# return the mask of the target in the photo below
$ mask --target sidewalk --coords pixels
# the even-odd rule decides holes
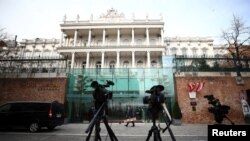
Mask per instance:
[[[151,129],[152,123],[137,123],[136,122],[135,127],[131,127],[131,123],[127,128],[124,124],[115,123],[111,123],[109,124],[116,136],[146,136],[148,135],[148,131]],[[171,128],[174,135],[175,136],[207,136],[207,125],[205,124],[183,124],[179,126],[171,125],[170,128]],[[69,124],[65,124],[56,128],[58,134],[78,135],[87,135],[89,134],[84,132],[87,128],[89,124],[80,124],[82,123],[75,124],[71,123]],[[101,136],[105,136],[107,135],[107,131],[103,123],[101,123]],[[168,136],[170,135],[168,131],[167,129],[165,133],[161,132],[161,136]],[[161,122],[161,127],[164,128],[166,124],[162,123]]]

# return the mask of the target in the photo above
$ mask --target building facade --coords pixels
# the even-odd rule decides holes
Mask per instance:
[[[176,98],[173,63],[173,59],[174,55],[188,57],[197,57],[201,56],[210,57],[214,57],[213,44],[213,40],[208,37],[164,37],[164,22],[162,18],[154,19],[149,19],[147,16],[143,19],[138,19],[134,17],[127,19],[124,14],[114,9],[110,9],[105,13],[100,15],[99,19],[94,19],[91,15],[90,19],[81,20],[78,15],[75,21],[68,21],[65,15],[63,22],[60,24],[61,30],[61,39],[43,39],[37,38],[33,40],[22,40],[18,46],[16,58],[16,62],[20,64],[19,68],[22,68],[22,73],[38,74],[41,73],[57,73],[52,77],[58,77],[58,72],[62,72],[60,67],[68,70],[62,71],[67,74],[67,83],[65,90],[65,102],[68,118],[70,122],[80,122],[88,119],[88,110],[93,106],[92,89],[90,85],[92,81],[97,81],[101,84],[105,84],[106,80],[112,80],[116,85],[106,88],[113,93],[113,99],[109,104],[111,118],[116,119],[123,119],[126,107],[130,104],[134,109],[139,120],[145,121],[149,120],[147,110],[148,106],[143,104],[142,99],[146,96],[145,91],[150,89],[153,85],[163,85],[165,88],[162,93],[167,97],[167,106],[171,112],[173,103]],[[14,63],[8,63],[6,64],[14,66]],[[64,60],[57,60],[57,58],[64,58]],[[52,78],[50,74],[46,78]]]

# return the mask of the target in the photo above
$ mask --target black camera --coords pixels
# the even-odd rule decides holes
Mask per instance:
[[[107,90],[105,87],[109,87],[114,85],[114,82],[109,80],[106,80],[106,84],[100,84],[96,81],[94,81],[91,83],[91,87],[95,89],[94,93],[93,94],[94,99],[98,102],[102,102],[101,103],[107,100],[108,99],[112,99],[113,95],[113,93],[112,92]]]
[[[226,105],[221,105],[220,101],[218,101],[220,100],[213,97],[215,96],[211,95],[206,95],[203,97],[207,99],[209,104],[213,105],[213,107],[209,107],[208,110],[209,112],[214,114],[215,120],[217,123],[221,123],[222,122],[224,117],[226,117],[226,113],[227,115],[230,109],[230,107]]]
[[[143,103],[146,104],[161,104],[165,102],[165,98],[163,94],[160,92],[164,90],[164,86],[160,85],[157,85],[153,86],[150,90],[146,90],[145,92],[150,94],[150,96],[145,96],[143,99]]]

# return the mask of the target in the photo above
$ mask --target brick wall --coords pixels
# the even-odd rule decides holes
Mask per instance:
[[[236,82],[235,77],[228,76],[222,77],[202,77],[198,76],[200,77],[175,77],[176,89],[177,98],[183,114],[183,118],[182,119],[183,123],[215,123],[214,119],[213,114],[208,112],[208,107],[213,106],[210,104],[208,104],[208,100],[203,97],[205,95],[213,94],[215,98],[219,99],[221,103],[227,105],[231,107],[228,114],[227,115],[230,119],[236,123],[244,123],[244,119],[240,100],[239,94],[241,90],[245,90],[250,89],[250,78],[245,77],[244,80],[245,81],[244,85],[237,85]],[[188,93],[188,88],[187,84],[190,82],[205,82],[205,86],[204,87],[197,95],[196,102],[197,102],[196,111],[192,111],[192,107],[190,104],[190,99]],[[222,123],[229,123],[225,118]]]
[[[56,100],[61,103],[64,103],[64,100],[66,92],[66,86],[67,78],[16,78],[12,79],[6,78],[4,79],[0,79],[0,104],[2,104],[8,101],[54,101]]]

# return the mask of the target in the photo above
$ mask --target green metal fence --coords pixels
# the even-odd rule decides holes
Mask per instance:
[[[243,72],[249,72],[250,70],[250,59],[248,58],[240,58],[237,64],[236,59],[232,58],[227,58],[215,57],[211,58],[205,57],[193,57],[179,56],[175,56],[175,57],[173,60],[175,70],[181,72],[188,72],[192,71],[197,72],[234,72],[238,71]]]
[[[81,122],[84,120],[88,120],[89,116],[89,111],[93,105],[93,101],[92,94],[93,89],[89,86],[92,81],[97,81],[101,84],[105,84],[106,80],[111,80],[116,84],[107,88],[108,90],[113,92],[113,99],[109,101],[109,118],[115,120],[121,120],[125,119],[125,110],[128,105],[132,106],[136,115],[138,120],[145,121],[149,120],[147,111],[148,105],[144,105],[142,100],[145,95],[146,97],[145,91],[150,89],[152,86],[160,84],[164,86],[165,88],[163,92],[167,99],[167,105],[170,111],[174,98],[174,90],[173,75],[172,68],[165,68],[143,69],[129,69],[125,68],[121,69],[72,69],[68,75],[67,99],[66,103],[68,107],[67,114],[70,122]]]

